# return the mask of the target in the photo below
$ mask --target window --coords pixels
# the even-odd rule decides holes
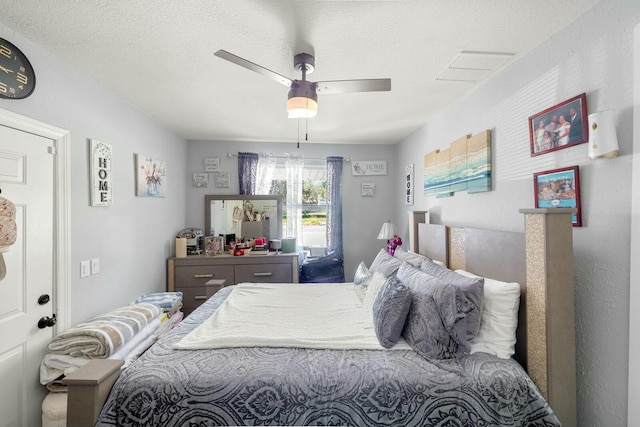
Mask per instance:
[[[327,184],[327,172],[326,161],[320,160],[305,159],[304,164],[302,190],[302,204],[299,208],[302,212],[302,236],[297,237],[299,246],[327,246],[326,226],[327,210],[326,198]],[[270,193],[282,195],[283,203],[283,229],[286,229],[287,214],[290,210],[286,204],[286,194],[287,188],[283,160],[278,159],[272,181]]]

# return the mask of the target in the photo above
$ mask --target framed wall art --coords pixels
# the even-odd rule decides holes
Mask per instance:
[[[383,175],[387,174],[387,160],[377,161],[367,161],[357,160],[352,162],[352,175],[355,176]]]
[[[166,197],[166,164],[164,161],[152,158],[152,157],[140,154],[136,154],[135,160],[136,162],[136,195],[140,197]]]
[[[230,186],[230,174],[228,173],[218,173],[214,174],[214,184],[215,188],[229,188]]]
[[[208,158],[204,159],[205,172],[220,172],[220,162],[219,158]]]
[[[535,156],[587,142],[588,138],[588,121],[586,101],[586,94],[584,93],[547,109],[541,112],[529,117],[530,146],[531,156]]]
[[[207,173],[193,173],[192,176],[192,181],[193,187],[202,188],[207,188],[208,186],[209,178],[209,174]]]
[[[375,195],[375,183],[361,183],[361,196],[366,197],[374,197]]]
[[[108,144],[94,139],[90,140],[91,184],[91,206],[112,206],[112,146]]]
[[[563,168],[540,172],[534,174],[534,182],[535,208],[575,208],[578,210],[572,216],[572,222],[574,227],[582,227],[581,212],[579,170],[577,166]]]

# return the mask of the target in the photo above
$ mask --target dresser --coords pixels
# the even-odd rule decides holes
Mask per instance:
[[[288,254],[281,254],[234,256],[226,254],[217,256],[203,255],[194,255],[178,258],[172,257],[167,260],[167,291],[178,291],[183,293],[183,312],[187,315],[223,287],[243,282],[262,283],[299,283],[298,253]]]

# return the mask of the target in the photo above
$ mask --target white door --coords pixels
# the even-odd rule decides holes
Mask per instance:
[[[40,318],[52,317],[55,305],[53,301],[54,265],[54,159],[52,154],[53,140],[4,126],[0,126],[0,195],[10,200],[16,205],[17,241],[4,256],[6,267],[6,276],[0,283],[0,389],[0,426],[41,426],[41,406],[46,390],[39,382],[39,366],[55,328],[51,327],[38,328]],[[38,298],[47,294],[51,300],[45,303]]]

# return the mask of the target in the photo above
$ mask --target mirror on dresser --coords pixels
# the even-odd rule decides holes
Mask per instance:
[[[260,237],[265,237],[267,241],[282,238],[282,199],[280,195],[205,195],[205,235],[220,235],[224,237],[232,235],[240,239],[244,238],[248,239]]]

